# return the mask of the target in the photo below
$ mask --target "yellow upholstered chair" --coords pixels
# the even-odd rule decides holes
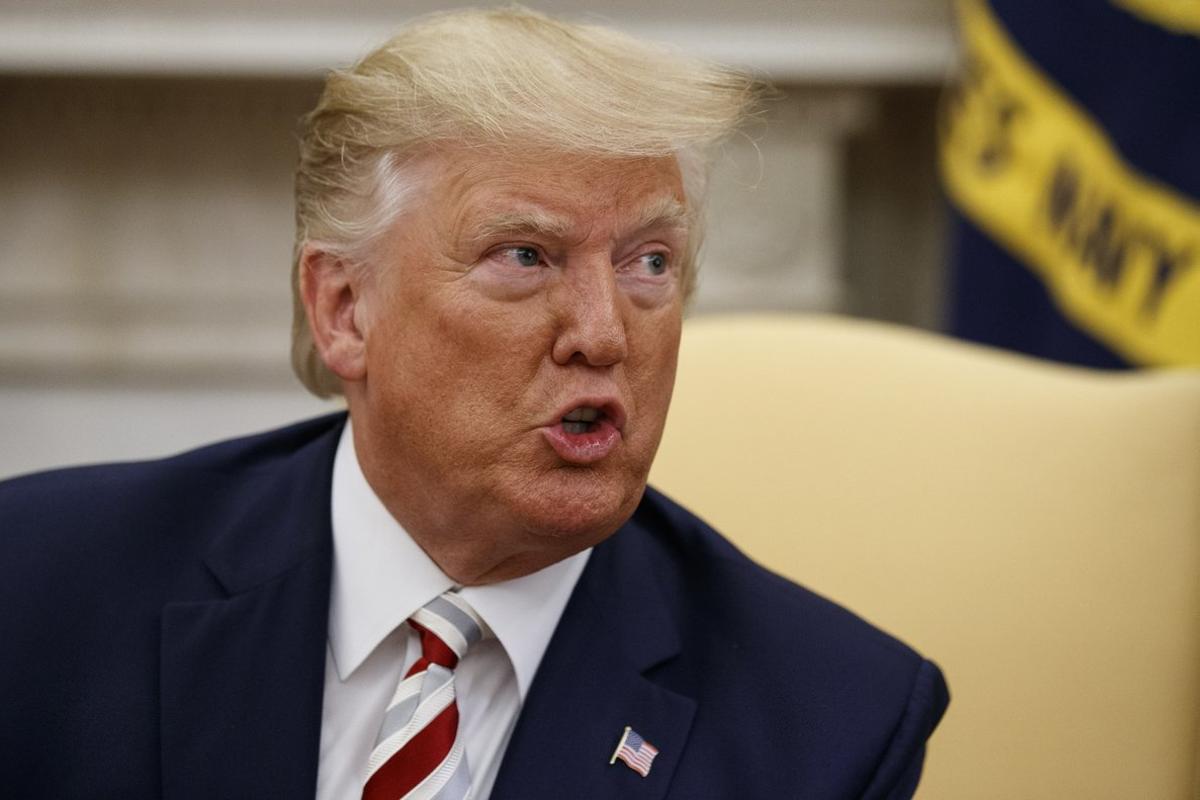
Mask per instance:
[[[686,324],[675,398],[651,482],[700,514],[760,562],[845,605],[914,646],[942,666],[951,688],[951,707],[931,743],[919,798],[926,800],[1096,800],[1100,798],[1186,800],[1196,795],[1200,678],[1200,372],[1113,374],[1056,366],[915,331],[846,319],[758,316],[697,319]]]

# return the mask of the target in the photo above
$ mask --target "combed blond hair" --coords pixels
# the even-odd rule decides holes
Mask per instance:
[[[364,260],[367,248],[394,222],[414,188],[403,167],[412,158],[440,144],[547,150],[587,156],[619,158],[676,156],[692,208],[702,204],[704,176],[714,147],[737,127],[753,102],[756,84],[741,73],[681,55],[603,27],[563,22],[521,7],[437,14],[415,21],[349,69],[331,72],[316,108],[304,118],[295,183],[296,231],[293,272],[294,306],[292,364],[307,389],[322,397],[340,392],[340,384],[316,351],[299,292],[299,259],[305,245],[311,243],[354,262]],[[698,222],[682,269],[685,296],[692,290],[700,233]]]

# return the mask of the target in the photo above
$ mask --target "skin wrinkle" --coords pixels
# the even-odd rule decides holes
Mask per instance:
[[[364,475],[389,510],[444,571],[462,584],[486,583],[532,572],[606,538],[629,517],[640,498],[665,419],[673,382],[682,310],[680,265],[687,247],[689,215],[675,159],[512,156],[500,161],[476,151],[431,154],[432,177],[421,197],[382,237],[374,253],[373,286],[358,293],[372,307],[362,337],[363,378],[343,381]],[[564,404],[585,397],[614,397],[624,406],[629,419],[617,447],[598,463],[582,466],[563,461],[544,439],[540,426],[556,423]],[[479,241],[478,228],[531,213],[545,227],[530,229],[530,245],[561,257],[535,267],[519,267],[505,249],[515,243]],[[650,252],[668,252],[670,265],[663,275],[650,273],[641,257]]]
[[[503,214],[476,224],[469,239],[474,246],[482,246],[496,238],[519,238],[523,236],[540,236],[561,239],[567,238],[570,230],[570,222],[536,210],[529,210]]]

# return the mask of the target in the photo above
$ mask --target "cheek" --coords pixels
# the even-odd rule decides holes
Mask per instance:
[[[553,324],[535,296],[521,303],[499,302],[469,292],[460,300],[447,304],[435,319],[436,336],[441,347],[454,354],[454,361],[477,375],[489,374],[505,378],[504,383],[513,382],[518,376],[527,377],[527,369],[541,362],[549,351]]]
[[[681,313],[677,307],[658,314],[649,315],[644,325],[639,325],[637,350],[637,378],[639,398],[643,411],[654,416],[659,430],[663,424],[673,389],[681,332]]]
[[[552,325],[529,304],[494,303],[468,291],[424,310],[421,323],[407,327],[408,344],[402,351],[408,363],[397,363],[397,375],[411,387],[402,390],[450,424],[475,424],[482,419],[490,420],[492,425],[499,425],[528,403],[529,388],[547,358]]]
[[[647,361],[652,361],[660,368],[667,364],[672,375],[679,350],[682,328],[682,304],[677,292],[659,308],[643,311],[638,315],[637,332],[639,348]]]

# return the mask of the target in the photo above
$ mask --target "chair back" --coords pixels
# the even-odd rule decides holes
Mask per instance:
[[[1200,710],[1200,371],[1105,373],[1059,366],[889,325],[820,316],[701,317],[685,325],[675,397],[650,482],[699,514],[759,562],[839,602],[913,646],[944,668],[952,704],[931,742],[919,799],[1067,800],[1077,798],[1195,798]]]

